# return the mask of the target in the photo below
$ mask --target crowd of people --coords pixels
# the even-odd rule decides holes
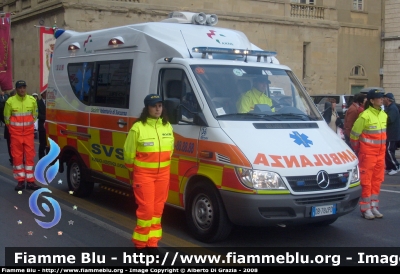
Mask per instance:
[[[400,165],[395,156],[395,152],[398,147],[400,139],[400,110],[396,105],[394,96],[391,92],[385,94],[376,89],[370,89],[366,95],[360,93],[355,95],[353,103],[348,109],[345,114],[343,128],[345,141],[353,150],[358,157],[359,163],[360,182],[362,187],[362,192],[360,202],[360,208],[362,216],[366,219],[371,220],[378,218],[382,218],[383,214],[378,210],[379,206],[379,199],[380,187],[384,179],[384,174],[395,175],[400,171]],[[328,100],[323,115],[326,121],[332,130],[336,132],[337,127],[341,124],[336,122],[338,118],[335,109],[335,103],[333,98],[332,101]]]
[[[35,122],[38,118],[39,136],[39,159],[45,156],[47,144],[46,133],[44,127],[46,107],[45,108],[46,91],[41,92],[41,98],[39,101],[37,93],[35,97],[27,94],[27,85],[25,81],[20,80],[15,83],[15,89],[8,94],[4,94],[3,90],[0,94],[0,115],[1,121],[4,125],[4,138],[7,142],[10,163],[13,167],[13,175],[17,182],[16,191],[27,189],[36,190],[40,188],[35,182],[34,173],[34,160],[36,153],[34,143]]]

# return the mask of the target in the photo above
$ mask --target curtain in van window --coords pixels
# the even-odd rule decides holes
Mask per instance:
[[[104,61],[96,63],[96,74],[94,94],[94,101],[91,105],[111,107],[128,108],[129,106],[129,98],[131,81],[132,65],[133,64],[132,60],[116,60],[114,61]]]
[[[68,73],[70,84],[76,96],[79,100],[87,105],[89,104],[89,95],[91,87],[91,82],[93,70],[94,63],[83,62],[85,63],[77,63],[68,65]]]

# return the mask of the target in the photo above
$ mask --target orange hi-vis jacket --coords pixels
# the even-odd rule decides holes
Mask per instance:
[[[162,118],[156,119],[148,118],[145,124],[138,122],[134,124],[128,134],[124,147],[124,159],[126,167],[131,171],[132,171],[134,167],[139,168],[141,172],[154,174],[155,173],[159,173],[161,168],[162,169],[170,166],[172,153],[174,148],[174,139],[172,126],[168,123],[165,125],[162,124]]]
[[[25,135],[34,134],[34,124],[37,119],[38,113],[37,103],[34,97],[29,95],[25,95],[25,97],[21,97],[17,94],[8,99],[5,104],[4,113],[4,118],[6,125],[8,125],[9,132],[11,136],[18,136]]]
[[[363,111],[355,122],[350,133],[350,141],[353,148],[357,153],[361,153],[371,155],[380,155],[385,154],[386,142],[386,133],[387,115],[384,111],[380,109],[376,109],[370,106],[367,110]]]

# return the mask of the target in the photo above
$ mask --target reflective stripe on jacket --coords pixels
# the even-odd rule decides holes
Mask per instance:
[[[350,141],[353,148],[360,153],[378,155],[385,152],[386,144],[386,133],[387,115],[384,111],[380,109],[376,109],[370,106],[367,110],[363,111],[355,122],[350,133]]]
[[[171,162],[171,157],[173,152],[174,144],[173,127],[168,123],[163,126],[161,117],[158,119],[148,118],[145,124],[138,122],[133,125],[129,132],[124,145],[124,158],[126,167],[132,171],[134,166],[141,169],[144,173],[158,173],[160,168],[168,167]]]
[[[8,124],[9,133],[12,135],[28,135],[34,133],[34,124],[37,119],[38,114],[37,105],[36,99],[32,96],[28,95],[21,97],[17,94],[7,99],[4,110],[4,119],[7,126]]]
[[[273,104],[272,100],[264,93],[255,88],[253,88],[245,93],[238,102],[237,104],[238,112],[241,113],[246,113],[250,111],[254,110],[255,103],[256,104],[266,104],[271,107],[271,110],[274,111]]]

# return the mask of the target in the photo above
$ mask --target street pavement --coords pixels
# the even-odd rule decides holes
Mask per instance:
[[[15,181],[12,177],[12,171],[8,159],[5,141],[0,127],[0,214],[2,220],[0,227],[3,237],[0,237],[0,265],[4,265],[5,247],[52,247],[59,248],[74,247],[78,248],[95,247],[133,247],[131,241],[132,229],[136,223],[134,211],[133,201],[101,191],[95,191],[89,198],[81,199],[68,194],[65,173],[57,175],[52,184],[48,188],[53,191],[49,195],[59,202],[62,212],[62,217],[58,225],[48,229],[41,228],[35,221],[36,217],[27,203],[33,191],[24,190],[20,196],[14,191]],[[397,234],[397,229],[400,224],[399,212],[400,204],[400,172],[392,176],[386,175],[381,188],[380,205],[385,218],[369,222],[361,217],[358,209],[340,218],[333,224],[327,227],[321,228],[309,226],[295,227],[235,227],[231,235],[226,241],[210,244],[197,242],[189,234],[185,222],[185,215],[183,211],[170,207],[166,207],[163,217],[163,227],[164,233],[160,246],[165,247],[184,247],[209,248],[220,247],[235,251],[240,247],[351,247],[400,247],[400,239]],[[396,157],[400,162],[400,150],[396,150]],[[39,140],[35,140],[36,148]],[[62,179],[62,184],[57,183]]]

